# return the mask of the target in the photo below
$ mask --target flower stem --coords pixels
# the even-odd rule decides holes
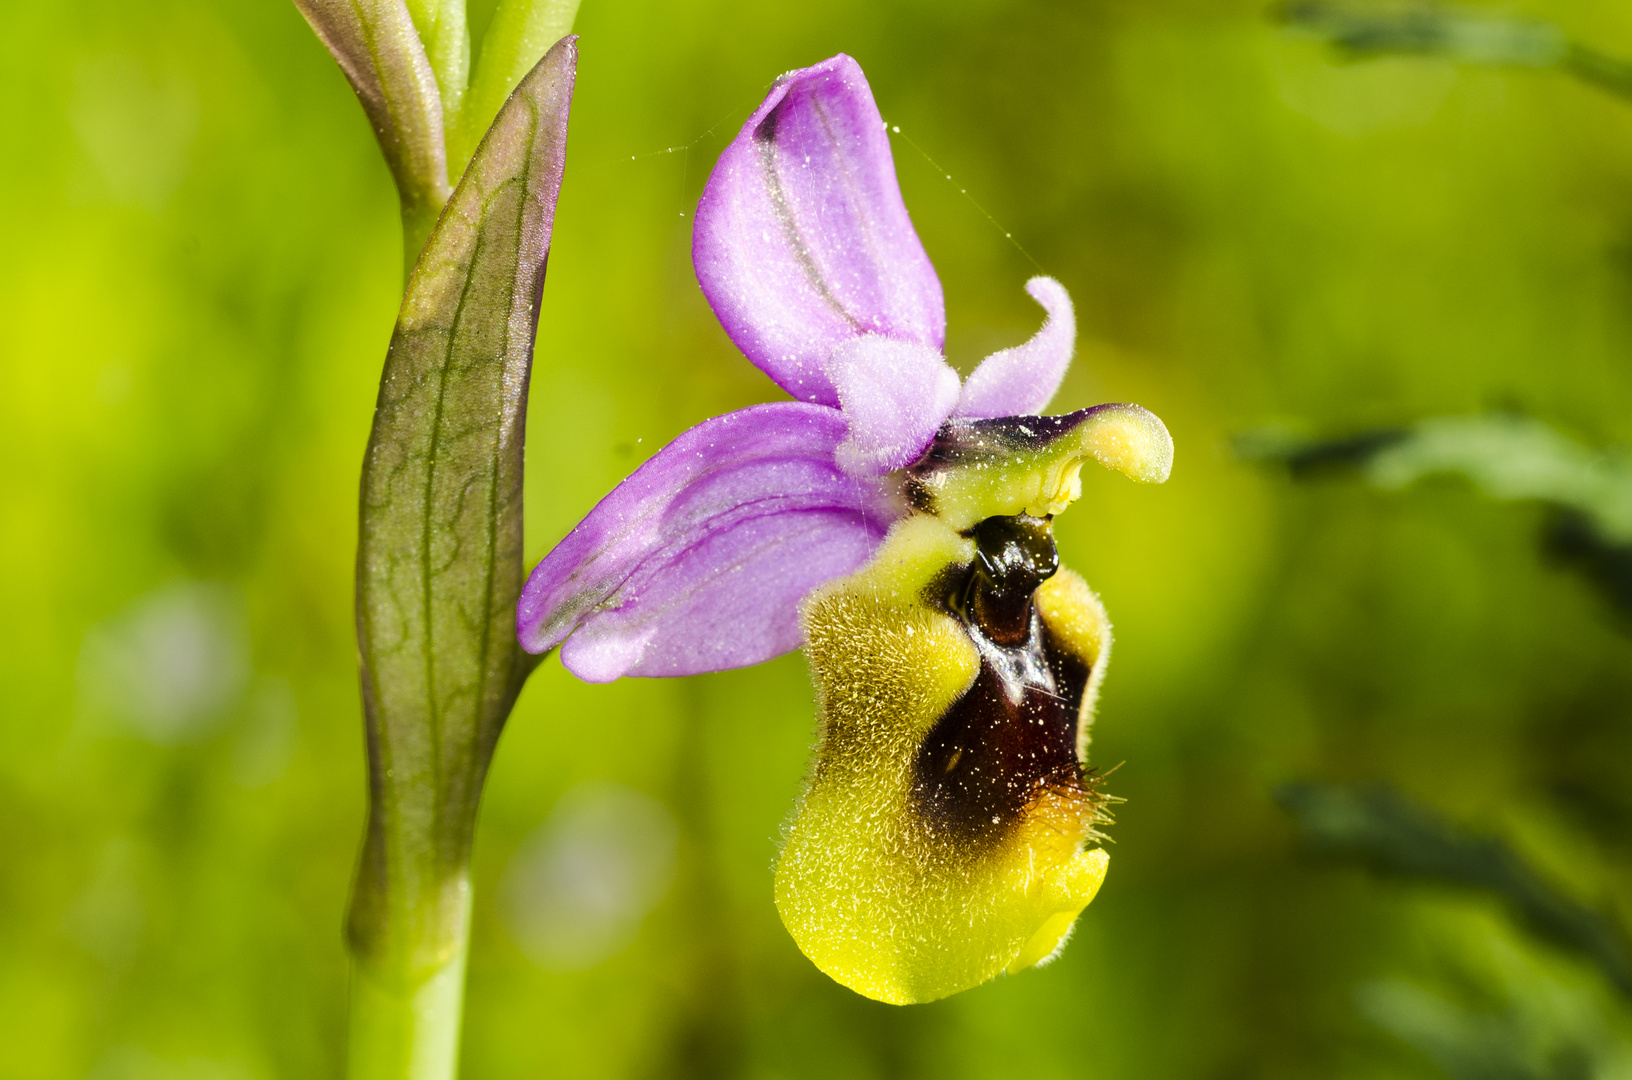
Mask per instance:
[[[410,206],[405,201],[402,210],[402,232],[404,255],[403,272],[405,282],[410,277],[441,212],[442,204],[432,205],[428,203]]]
[[[452,956],[439,968],[414,980],[386,979],[359,958],[354,958],[351,975],[348,1080],[454,1080],[457,1072],[469,927],[468,904]]]

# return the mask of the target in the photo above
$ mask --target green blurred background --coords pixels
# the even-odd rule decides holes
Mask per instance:
[[[1378,876],[1344,859],[1309,860],[1274,793],[1288,780],[1387,785],[1471,832],[1500,837],[1557,897],[1618,920],[1632,913],[1632,633],[1600,592],[1541,552],[1544,507],[1493,501],[1454,479],[1388,493],[1339,477],[1308,484],[1233,454],[1232,435],[1268,423],[1336,435],[1436,415],[1519,409],[1592,448],[1632,444],[1632,106],[1560,75],[1391,58],[1355,65],[1273,23],[1260,3],[1191,0],[835,0],[825,4],[583,1],[581,74],[539,339],[528,441],[528,552],[535,561],[613,484],[669,438],[707,416],[781,395],[729,345],[694,283],[689,218],[712,161],[779,72],[845,50],[861,60],[889,122],[906,201],[946,287],[950,357],[961,369],[1033,332],[1041,316],[1021,287],[1039,265],[1073,292],[1083,336],[1056,411],[1116,399],[1150,406],[1173,430],[1178,462],[1165,488],[1094,474],[1058,530],[1064,559],[1100,590],[1118,630],[1093,750],[1121,798],[1109,880],[1058,963],[927,1007],[883,1007],[836,987],[798,955],[771,905],[770,865],[812,741],[812,693],[799,656],[713,677],[584,686],[548,662],[527,687],[497,753],[475,850],[477,897],[463,1061],[465,1077],[1579,1077],[1632,1075],[1632,1011],[1592,965],[1534,935],[1492,894]],[[0,42],[6,168],[0,171],[0,457],[0,1078],[228,1080],[340,1075],[347,969],[339,928],[363,816],[363,761],[350,602],[358,471],[401,280],[395,194],[360,107],[292,5],[278,0],[53,0],[9,5]],[[1521,0],[1501,10],[1545,16],[1608,52],[1632,53],[1632,7],[1616,0]]]

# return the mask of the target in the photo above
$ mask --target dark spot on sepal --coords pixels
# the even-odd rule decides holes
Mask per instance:
[[[759,143],[773,143],[775,139],[778,125],[780,112],[787,99],[785,98],[771,109],[763,119],[753,129],[752,138]]]

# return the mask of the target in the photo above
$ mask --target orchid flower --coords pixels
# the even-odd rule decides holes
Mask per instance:
[[[1079,467],[1090,456],[1143,482],[1166,479],[1173,447],[1161,420],[1136,405],[1105,405],[1062,416],[1038,416],[1059,387],[1074,350],[1075,314],[1065,288],[1047,276],[1026,283],[1047,318],[1030,342],[988,356],[964,382],[945,360],[943,291],[902,202],[885,127],[858,63],[843,54],[782,77],[724,152],[708,181],[695,217],[694,265],[707,300],[742,353],[796,400],[758,405],[708,420],[676,438],[609,494],[532,572],[518,603],[519,641],[534,654],[559,647],[562,664],[585,681],[712,672],[753,664],[804,646],[819,693],[821,743],[776,868],[777,908],[800,948],[826,973],[867,997],[898,1003],[933,1000],[1051,957],[1103,880],[1108,856],[1095,844],[1105,802],[1086,766],[1088,725],[1111,639],[1101,604],[1080,577],[1058,567],[1050,520],[1080,495]]]

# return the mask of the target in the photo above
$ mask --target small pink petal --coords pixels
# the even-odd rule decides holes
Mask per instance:
[[[963,418],[988,418],[1041,414],[1058,389],[1074,353],[1076,330],[1073,306],[1066,289],[1052,277],[1037,276],[1027,282],[1026,290],[1046,311],[1048,316],[1042,328],[1027,343],[994,353],[985,359],[966,381],[954,415]]]
[[[877,477],[911,463],[919,457],[959,399],[959,377],[934,348],[870,335],[857,338],[838,347],[827,363],[827,374],[835,388],[849,431],[835,453],[839,465],[845,472],[858,477]]]

